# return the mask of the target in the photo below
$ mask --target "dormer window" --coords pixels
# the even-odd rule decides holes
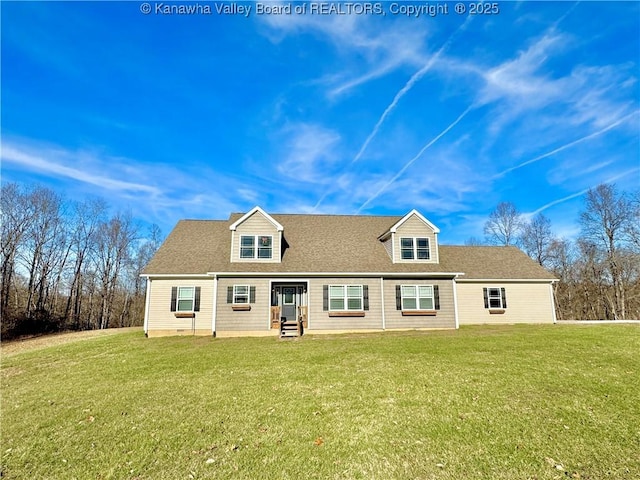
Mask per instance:
[[[425,237],[401,237],[401,260],[429,260],[430,256],[429,239]]]
[[[240,258],[247,259],[271,259],[273,255],[273,237],[269,235],[242,235],[240,239]]]

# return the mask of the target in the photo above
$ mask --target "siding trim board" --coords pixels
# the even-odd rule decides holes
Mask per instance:
[[[297,272],[230,272],[211,272],[203,276],[208,277],[215,275],[219,277],[268,277],[279,278],[298,278],[297,276],[314,278],[331,277],[354,278],[377,278],[381,277],[385,278],[389,277],[406,278],[439,278],[452,279],[465,274],[461,272],[307,272],[305,271]],[[179,275],[171,275],[174,277],[182,277]],[[151,276],[155,278],[156,274]],[[545,283],[549,283],[548,279]]]
[[[531,283],[542,284],[552,284],[558,282],[557,278],[552,280],[548,279],[512,279],[504,278],[500,279],[490,278],[457,278],[454,280],[458,283],[492,283],[496,284],[503,283],[503,284],[520,283],[533,284]]]

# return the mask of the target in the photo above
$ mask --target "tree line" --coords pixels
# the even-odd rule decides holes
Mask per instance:
[[[128,213],[120,212],[111,215],[109,205],[102,199],[88,199],[81,201],[68,201],[50,189],[39,186],[22,186],[16,183],[2,184],[0,201],[1,209],[1,267],[0,310],[2,317],[2,339],[9,339],[19,336],[70,330],[83,330],[140,325],[143,320],[145,297],[145,281],[138,276],[162,242],[160,230],[155,224],[145,233]]]
[[[573,241],[555,236],[549,219],[541,213],[529,218],[521,214],[513,203],[507,202],[499,203],[484,225],[485,240],[469,239],[466,244],[516,245],[559,279],[554,288],[558,319],[610,320],[640,319],[640,191],[630,193],[620,192],[613,184],[602,184],[585,193],[583,207],[579,215],[580,235]]]

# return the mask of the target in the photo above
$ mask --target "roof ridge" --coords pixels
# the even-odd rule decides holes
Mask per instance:
[[[352,214],[338,214],[318,213],[320,214],[312,213],[273,213],[269,215],[290,216],[297,216],[320,217],[349,217],[372,218],[391,218],[402,217],[402,215],[374,215]]]

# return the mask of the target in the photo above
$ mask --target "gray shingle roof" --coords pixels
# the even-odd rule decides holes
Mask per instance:
[[[167,238],[145,269],[143,274],[204,274],[210,272],[310,273],[315,272],[374,273],[423,273],[436,272],[464,273],[463,279],[555,279],[552,275],[515,247],[461,246],[439,246],[440,264],[393,264],[383,245],[377,238],[402,218],[393,216],[304,215],[288,214],[270,215],[284,227],[284,238],[288,245],[284,252],[281,263],[262,263],[230,262],[231,234],[229,226],[243,214],[233,214],[227,221],[207,220],[181,220]]]

